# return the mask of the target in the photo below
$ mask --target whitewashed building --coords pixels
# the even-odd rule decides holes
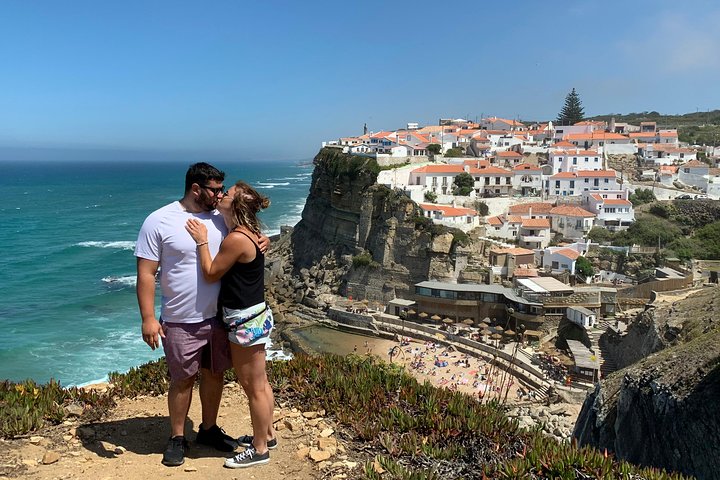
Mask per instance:
[[[525,164],[519,164],[512,169],[513,174],[512,181],[512,185],[514,192],[523,196],[538,195],[542,190],[542,170],[540,166]]]
[[[583,170],[585,171],[561,172],[553,175],[546,180],[545,191],[547,196],[563,197],[568,196],[580,196],[584,191],[597,190],[615,190],[619,189],[615,170],[603,170],[591,171]]]
[[[585,171],[604,170],[604,162],[601,154],[596,150],[582,150],[576,147],[574,150],[566,149],[554,150],[549,153],[549,162],[552,167],[553,175],[562,172]]]
[[[566,239],[570,239],[574,240],[583,239],[592,228],[595,222],[596,214],[574,205],[559,205],[550,210],[549,215],[552,231],[559,233]]]
[[[465,232],[472,230],[480,225],[480,218],[477,212],[472,209],[456,207],[452,205],[443,205],[423,203],[419,205],[423,212],[424,216],[431,219],[435,223],[457,228]]]
[[[594,327],[597,323],[597,314],[591,310],[584,307],[576,306],[567,307],[566,315],[568,319],[572,322],[577,324],[585,328],[590,328]]]
[[[587,210],[596,214],[596,225],[604,227],[611,231],[615,231],[627,229],[635,220],[633,205],[629,200],[629,190],[619,190],[597,191],[589,191],[583,192],[582,197],[583,205]]]

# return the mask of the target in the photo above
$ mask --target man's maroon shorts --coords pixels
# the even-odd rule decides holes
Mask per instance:
[[[162,343],[170,373],[171,380],[184,380],[197,374],[200,368],[208,369],[214,374],[221,373],[232,367],[230,354],[228,336],[223,323],[219,320],[213,318],[197,323],[171,323],[163,322],[162,326],[165,336]]]

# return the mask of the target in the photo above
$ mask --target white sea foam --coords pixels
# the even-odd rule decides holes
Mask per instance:
[[[135,246],[135,241],[86,241],[77,244],[77,246],[86,247],[106,248],[110,248],[126,250],[134,250]]]
[[[265,186],[286,186],[290,184],[289,182],[258,182],[258,185]]]
[[[136,276],[108,276],[101,279],[104,282],[109,284],[127,286],[136,286]]]

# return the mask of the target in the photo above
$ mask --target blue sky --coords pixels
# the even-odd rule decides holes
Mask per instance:
[[[668,114],[720,108],[720,5],[710,1],[689,1],[457,2],[403,2],[153,1],[61,1],[4,0],[0,5],[0,157],[27,147],[154,152],[252,159],[305,159],[314,156],[322,140],[361,133],[364,122],[372,130],[401,128],[409,121],[435,125],[439,117],[477,117],[490,115],[526,119],[554,119],[569,89],[576,87],[588,115],[656,110]]]

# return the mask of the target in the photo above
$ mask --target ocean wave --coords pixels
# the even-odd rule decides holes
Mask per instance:
[[[86,247],[108,248],[112,248],[126,250],[134,250],[135,246],[135,241],[86,241],[76,244],[77,246]]]
[[[290,184],[289,182],[258,182],[258,185],[263,186],[286,186]]]
[[[101,279],[103,282],[114,285],[129,286],[136,286],[136,276],[132,276],[108,276]]]

